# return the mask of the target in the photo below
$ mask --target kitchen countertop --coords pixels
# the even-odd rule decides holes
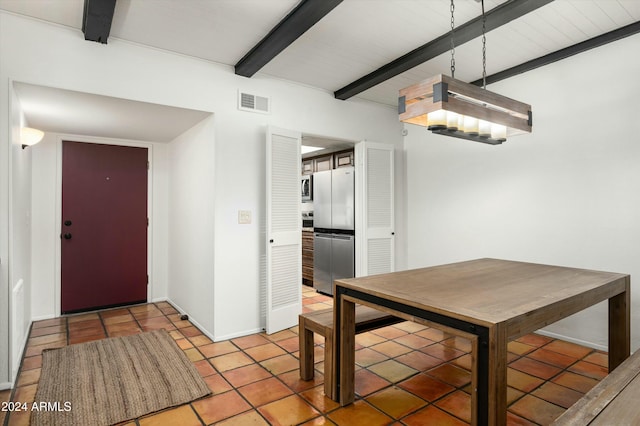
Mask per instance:
[[[314,232],[314,228],[312,227],[304,227],[303,226],[302,231]]]

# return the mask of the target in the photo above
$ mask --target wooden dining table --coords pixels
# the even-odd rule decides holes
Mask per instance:
[[[342,406],[353,403],[355,396],[355,303],[366,305],[405,319],[436,327],[449,333],[470,339],[472,349],[471,424],[486,425],[506,425],[507,397],[507,343],[608,299],[608,322],[609,372],[621,364],[630,355],[630,276],[625,274],[495,259],[480,259],[444,265],[334,281],[334,356],[337,362],[334,371],[335,395]]]

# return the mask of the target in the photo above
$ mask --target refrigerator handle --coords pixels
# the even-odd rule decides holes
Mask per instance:
[[[354,237],[350,235],[333,234],[332,238],[333,237],[335,239],[348,240],[352,240]]]

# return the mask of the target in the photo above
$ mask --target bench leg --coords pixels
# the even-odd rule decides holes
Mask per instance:
[[[300,360],[300,376],[302,380],[311,380],[314,376],[314,339],[313,332],[306,328],[305,318],[301,316],[299,318],[299,338]]]
[[[334,379],[334,375],[335,361],[333,347],[334,342],[332,329],[326,330],[324,353],[324,386],[325,396],[335,400],[337,391]]]

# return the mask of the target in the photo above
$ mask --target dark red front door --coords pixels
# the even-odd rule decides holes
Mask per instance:
[[[147,149],[143,148],[63,141],[62,151],[62,191],[61,262],[62,285],[61,300],[63,313],[75,312],[103,307],[143,302],[147,301]]]

